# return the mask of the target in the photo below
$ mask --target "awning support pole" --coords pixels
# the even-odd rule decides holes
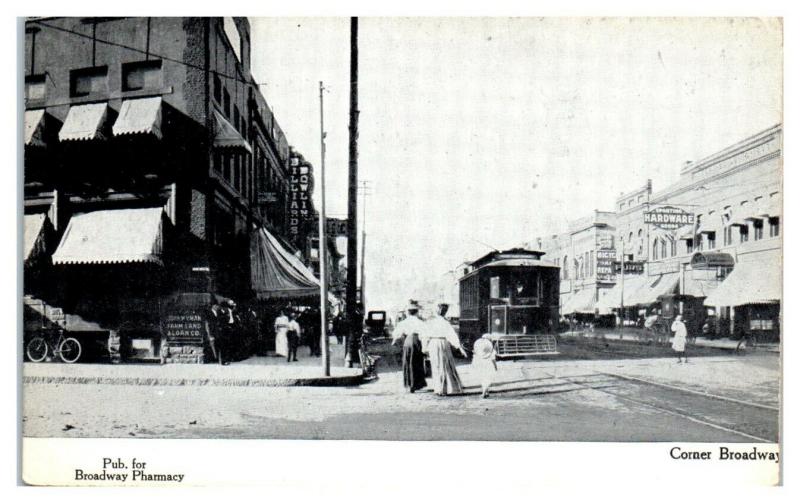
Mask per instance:
[[[319,237],[320,303],[320,320],[321,328],[320,333],[321,341],[323,373],[326,377],[330,375],[329,341],[327,329],[327,248],[325,197],[325,137],[323,113],[323,93],[324,89],[322,80],[320,82],[320,139],[321,143],[320,186]]]

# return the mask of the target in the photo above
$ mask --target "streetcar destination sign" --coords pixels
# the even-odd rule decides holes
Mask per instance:
[[[654,225],[663,229],[670,230],[677,229],[686,225],[693,225],[695,221],[695,215],[682,209],[670,206],[665,206],[652,209],[644,213],[644,223]]]

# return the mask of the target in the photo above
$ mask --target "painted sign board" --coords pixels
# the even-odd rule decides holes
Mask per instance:
[[[644,223],[658,227],[667,230],[673,230],[688,225],[694,225],[695,221],[695,216],[694,214],[673,206],[663,206],[654,208],[648,211],[644,212]]]

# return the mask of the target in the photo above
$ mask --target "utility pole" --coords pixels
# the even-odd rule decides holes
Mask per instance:
[[[366,236],[366,198],[370,195],[369,188],[370,189],[368,180],[362,180],[360,183],[360,189],[362,197],[362,233],[360,274],[361,278],[360,299],[362,306],[366,306],[365,297],[365,258]]]
[[[357,234],[357,204],[358,170],[357,158],[358,116],[358,18],[352,16],[350,26],[350,50],[350,94],[349,127],[348,212],[347,235],[347,274],[346,297],[346,311],[349,330],[345,360],[348,366],[358,360],[362,320],[358,314],[356,290],[357,286],[358,251]]]
[[[323,82],[319,82],[320,112],[320,143],[321,149],[320,178],[320,198],[321,202],[319,213],[319,239],[320,289],[320,312],[322,361],[324,377],[330,376],[329,343],[327,328],[327,295],[328,291],[327,268],[327,249],[325,184],[325,142],[323,94],[324,89]]]
[[[620,340],[624,339],[623,338],[624,324],[624,277],[625,255],[625,246],[624,238],[621,239],[622,258],[621,256],[620,279],[620,316]]]

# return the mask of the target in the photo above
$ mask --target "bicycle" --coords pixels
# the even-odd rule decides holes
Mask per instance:
[[[65,337],[65,331],[59,330],[57,339],[53,334],[35,336],[26,344],[26,355],[31,362],[38,363],[43,361],[47,358],[48,353],[52,352],[53,357],[58,357],[65,363],[75,363],[80,357],[82,353],[82,347],[80,342],[74,337]]]

